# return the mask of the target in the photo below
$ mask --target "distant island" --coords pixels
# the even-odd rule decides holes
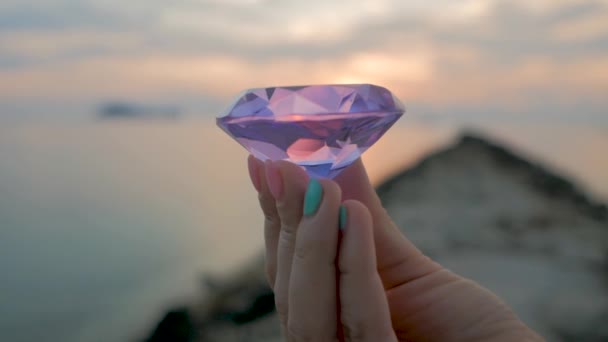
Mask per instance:
[[[99,118],[106,119],[118,119],[122,118],[135,119],[169,119],[174,120],[178,118],[181,113],[180,109],[178,107],[169,105],[144,105],[123,101],[112,101],[100,105],[97,114]]]

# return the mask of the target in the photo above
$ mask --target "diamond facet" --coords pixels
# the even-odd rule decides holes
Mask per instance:
[[[246,90],[236,100],[217,120],[217,124],[258,159],[287,160],[304,167],[310,176],[333,178],[358,158],[371,146],[401,117],[405,110],[403,104],[385,88],[368,84],[357,84],[353,85],[319,85],[261,88]]]

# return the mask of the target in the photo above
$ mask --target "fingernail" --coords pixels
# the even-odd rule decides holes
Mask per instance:
[[[277,200],[281,198],[283,191],[283,181],[282,176],[278,167],[275,162],[268,160],[265,165],[266,173],[266,177],[269,189],[273,197]]]
[[[308,185],[305,195],[303,209],[303,216],[309,216],[314,215],[317,211],[320,205],[323,195],[323,189],[321,184],[315,179],[311,178]]]
[[[253,155],[250,155],[248,159],[248,166],[250,178],[253,185],[257,192],[261,192],[260,167],[264,167],[260,160],[256,159]]]
[[[347,218],[347,211],[345,206],[341,205],[339,211],[339,226],[340,230],[344,230],[346,226]]]

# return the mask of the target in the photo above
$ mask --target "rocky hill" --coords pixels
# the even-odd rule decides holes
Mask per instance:
[[[416,165],[378,186],[378,192],[385,206],[397,224],[411,240],[425,252],[451,270],[473,279],[495,292],[509,303],[525,322],[551,341],[607,341],[608,336],[608,210],[606,206],[586,196],[571,182],[497,144],[474,135],[464,135],[458,142],[423,159]],[[165,341],[168,335],[176,342],[175,327],[181,327],[183,341],[280,341],[278,323],[274,311],[272,294],[265,284],[261,257],[229,279],[209,281],[210,294],[195,306],[170,313],[158,327],[150,341]]]

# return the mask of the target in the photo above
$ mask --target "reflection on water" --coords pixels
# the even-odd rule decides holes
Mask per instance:
[[[254,193],[248,181],[245,163],[246,152],[216,127],[208,123],[119,122],[84,125],[25,125],[0,128],[0,302],[0,340],[21,341],[45,340],[78,341],[98,341],[121,340],[142,332],[166,306],[199,290],[197,281],[202,271],[222,271],[233,267],[260,250],[262,241],[260,222]],[[592,128],[503,127],[488,130],[495,136],[575,177],[596,194],[608,199],[608,156],[608,134]],[[372,179],[376,182],[453,138],[454,130],[402,124],[390,131],[364,158]]]
[[[243,167],[244,151],[227,139],[220,140],[221,133],[213,127],[154,123],[121,122],[87,126],[47,127],[18,127],[1,134],[0,155],[3,165],[0,171],[0,216],[2,228],[0,267],[11,275],[0,286],[10,305],[0,306],[0,317],[10,317],[0,331],[31,334],[29,340],[50,334],[58,340],[116,340],[115,336],[100,339],[88,338],[102,326],[107,333],[125,332],[130,325],[152,320],[159,312],[158,304],[194,290],[199,271],[227,267],[256,251],[262,242],[256,227],[244,227],[241,222],[257,221],[255,201]],[[40,332],[30,332],[33,319]]]

